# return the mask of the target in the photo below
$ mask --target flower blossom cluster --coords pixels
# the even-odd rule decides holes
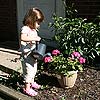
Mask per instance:
[[[51,57],[53,56],[46,56],[44,59],[45,64],[46,63],[51,62],[53,58]],[[52,52],[52,55],[56,56],[61,53],[60,52],[60,51],[56,49],[57,50],[53,50]]]
[[[73,52],[71,55],[72,60],[73,59],[77,58],[79,60],[80,64],[82,64],[86,62],[86,59],[82,57],[81,56],[79,52]]]
[[[60,51],[56,49],[57,50],[54,50],[52,51],[52,55],[56,56],[61,53],[60,52]]]
[[[73,61],[76,57],[80,63],[81,64],[82,64],[86,62],[86,59],[81,56],[79,52],[75,52],[75,51],[71,54],[71,58]],[[53,58],[53,57],[49,55],[49,56],[44,57],[44,62],[47,63],[51,62]],[[60,51],[56,49],[57,50],[53,50],[52,53],[53,56],[58,56],[60,53]]]

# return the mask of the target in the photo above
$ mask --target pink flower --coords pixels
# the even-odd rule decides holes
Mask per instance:
[[[78,58],[81,56],[79,52],[74,52],[71,54],[75,57],[79,57]]]
[[[56,55],[60,54],[60,51],[56,49],[57,50],[54,50],[52,51],[52,55],[58,56]]]
[[[45,57],[44,60],[45,63],[50,62],[51,62],[52,58],[50,55],[49,57]]]
[[[82,57],[80,57],[79,60],[80,63],[82,64],[86,62],[86,59]]]

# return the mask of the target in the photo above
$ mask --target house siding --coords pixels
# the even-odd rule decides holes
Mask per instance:
[[[72,4],[70,3],[74,3],[75,10],[76,8],[78,12],[78,17],[87,18],[88,20],[92,20],[99,14],[100,10],[100,0],[67,0],[67,3]]]
[[[18,28],[16,27],[19,27],[22,18],[21,18],[23,14],[23,10],[21,13],[18,19],[15,17],[19,16],[16,14],[18,14],[17,10],[19,9],[19,11],[24,7],[21,7],[22,5],[20,5],[21,2],[24,0],[19,0],[19,7],[17,3],[16,3],[18,0],[17,1],[15,0],[0,0],[0,41],[17,41],[18,39]],[[66,0],[66,2],[74,3],[75,5],[75,7],[78,11],[78,16],[81,17],[86,18],[90,20],[94,19],[99,13],[100,11],[100,0]],[[63,11],[61,10],[60,12],[60,7],[58,3],[55,5],[58,7],[55,7],[58,11],[59,9],[58,13]],[[19,19],[20,21],[18,25],[18,23]],[[58,2],[58,0],[55,1]]]

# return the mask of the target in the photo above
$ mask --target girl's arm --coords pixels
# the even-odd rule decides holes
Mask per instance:
[[[25,42],[30,41],[40,41],[42,39],[38,36],[35,36],[27,34],[25,34],[21,33],[21,40],[23,41],[27,41]]]

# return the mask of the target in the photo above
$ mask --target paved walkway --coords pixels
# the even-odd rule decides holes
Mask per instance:
[[[0,76],[2,76],[6,74],[13,72],[11,71],[16,71],[22,73],[22,68],[20,60],[17,60],[17,62],[15,62],[15,59],[20,57],[20,53],[17,51],[8,49],[0,48]],[[34,99],[17,91],[9,88],[5,86],[0,84],[0,96],[1,94],[4,98],[11,100],[34,100]]]
[[[17,62],[14,60],[20,57],[20,53],[18,51],[15,51],[16,50],[4,49],[4,48],[0,48],[0,65],[1,67],[0,67],[0,70],[6,71],[10,69],[22,73],[22,66],[21,66],[21,61],[20,60],[17,60]],[[9,71],[8,71],[9,74]],[[7,69],[5,70],[5,69]],[[4,70],[3,69],[4,69]]]

